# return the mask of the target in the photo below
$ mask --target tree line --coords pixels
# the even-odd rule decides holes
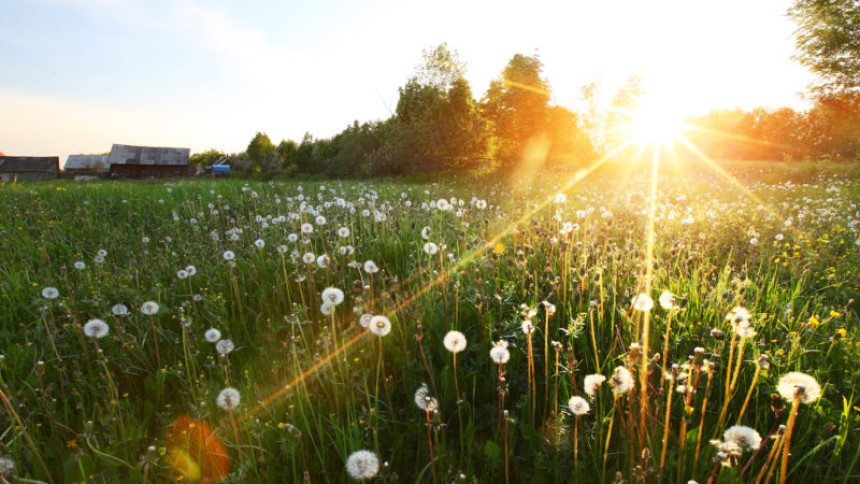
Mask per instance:
[[[615,94],[609,106],[604,107],[597,102],[599,87],[593,84],[581,88],[582,112],[575,112],[551,102],[551,85],[545,77],[539,55],[515,54],[479,101],[465,78],[465,66],[456,52],[444,44],[423,52],[423,62],[400,89],[396,110],[388,119],[361,123],[356,121],[331,138],[317,139],[307,132],[301,141],[283,140],[277,145],[263,132],[256,133],[243,153],[230,155],[231,165],[237,170],[335,176],[391,176],[466,171],[510,170],[528,157],[537,157],[542,165],[585,165],[604,155],[629,137],[624,124],[629,123],[645,93],[640,78],[632,77]],[[719,110],[686,119],[683,137],[705,155],[717,159],[770,160],[816,159],[860,160],[860,91],[851,83],[824,83],[811,90],[812,107],[804,112],[788,109]],[[212,150],[192,155],[192,164],[208,165],[225,154]],[[857,78],[857,72],[842,75],[841,80]],[[800,52],[807,48],[799,40]],[[812,62],[800,55],[801,62]]]

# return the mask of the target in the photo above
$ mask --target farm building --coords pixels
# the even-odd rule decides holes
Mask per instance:
[[[8,182],[26,180],[35,180],[52,179],[57,178],[59,171],[59,157],[31,157],[9,156],[0,156],[0,182]]]
[[[88,175],[92,175],[108,171],[109,167],[108,159],[109,155],[70,155],[63,167],[63,171],[75,174]]]
[[[189,164],[190,148],[150,147],[114,144],[107,161],[111,178],[147,178],[176,177],[187,176],[191,174],[191,168]]]

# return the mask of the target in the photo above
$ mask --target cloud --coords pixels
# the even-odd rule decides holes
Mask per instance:
[[[282,80],[289,72],[289,66],[296,61],[295,56],[288,48],[271,43],[263,32],[243,24],[235,19],[227,9],[207,7],[191,0],[173,0],[170,5],[168,18],[173,19],[178,30],[223,59],[225,65],[241,76],[258,84],[269,85]]]

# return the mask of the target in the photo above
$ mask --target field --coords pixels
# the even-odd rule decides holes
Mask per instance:
[[[480,178],[436,182],[180,180],[161,182],[47,182],[0,185],[0,396],[0,478],[10,482],[345,482],[361,479],[389,482],[780,482],[860,482],[857,391],[860,360],[857,320],[860,289],[860,186],[856,169],[835,165],[725,164],[726,175],[701,167],[668,169],[655,177],[646,163],[628,170],[544,174],[534,179]]]

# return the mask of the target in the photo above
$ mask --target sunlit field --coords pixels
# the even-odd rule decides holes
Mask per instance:
[[[649,154],[637,165],[515,178],[445,179],[437,183],[322,181],[175,180],[160,182],[43,182],[0,185],[0,396],[0,482],[575,482],[860,482],[857,393],[860,351],[857,327],[860,257],[860,186],[856,172],[836,165],[725,164],[725,173],[702,166],[667,166],[655,174]]]

